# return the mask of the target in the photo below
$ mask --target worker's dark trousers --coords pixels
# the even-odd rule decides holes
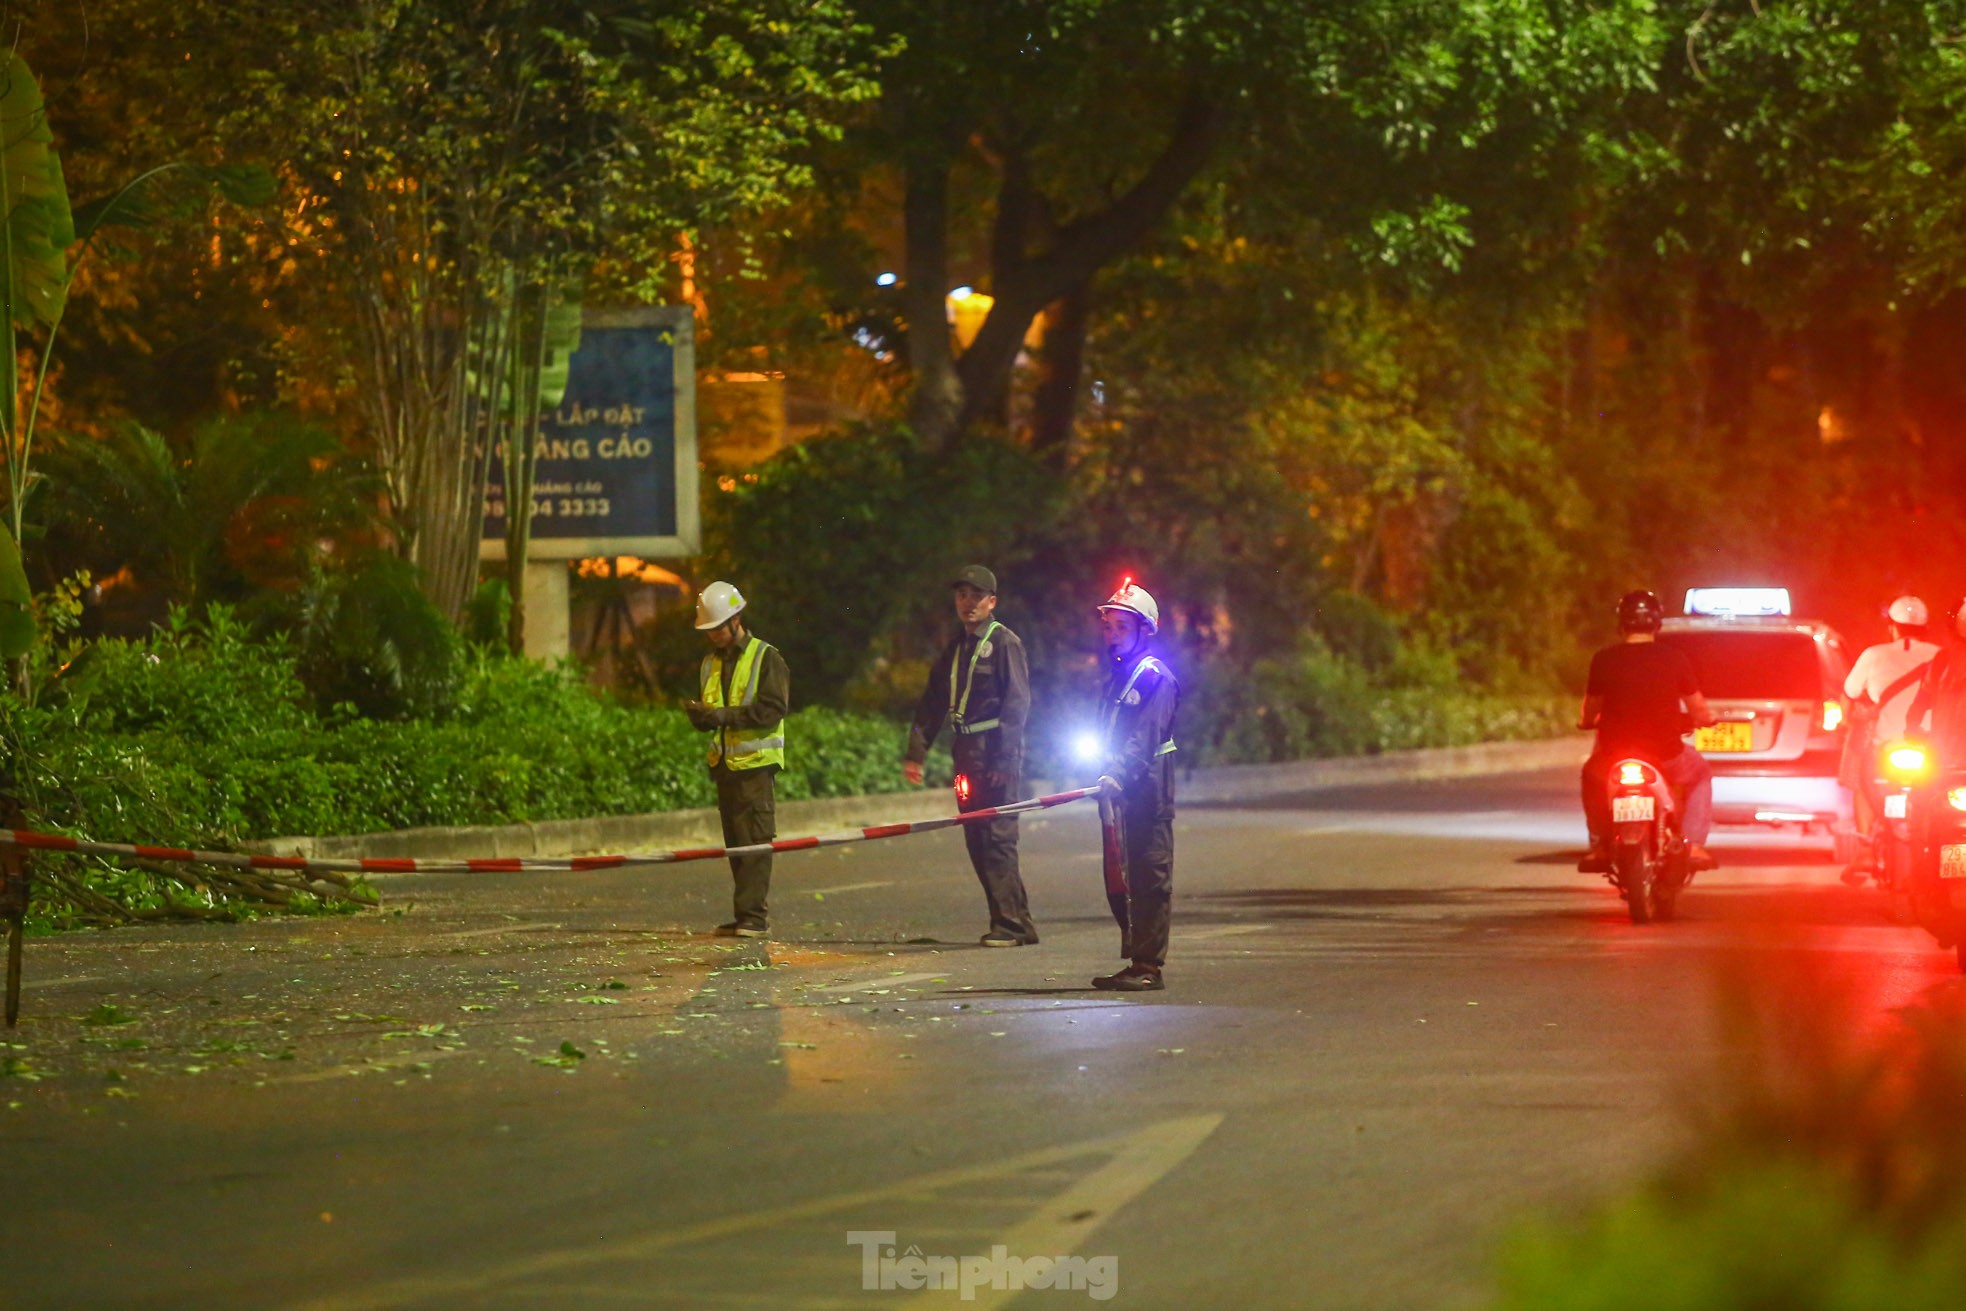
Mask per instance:
[[[1121,955],[1135,964],[1160,968],[1165,964],[1171,929],[1174,806],[1171,786],[1163,790],[1159,770],[1122,795],[1117,809],[1120,822],[1126,895],[1109,894],[1109,902],[1122,932]]]
[[[772,841],[776,837],[775,814],[774,769],[765,768],[735,771],[713,770],[725,845],[738,846]],[[729,859],[734,881],[734,921],[741,926],[763,928],[768,926],[768,896],[773,857],[770,852]]]
[[[965,841],[974,871],[984,891],[990,917],[990,928],[1014,934],[1030,942],[1037,942],[1037,933],[1029,909],[1026,890],[1021,878],[1018,848],[1018,818],[1013,816],[963,825]],[[982,779],[980,768],[971,778],[971,793],[967,802],[959,801],[959,809],[965,812],[1011,803],[1020,799],[1021,783],[1015,779],[995,789]]]

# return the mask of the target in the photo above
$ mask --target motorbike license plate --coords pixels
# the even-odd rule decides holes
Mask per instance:
[[[1894,819],[1903,819],[1907,817],[1908,809],[1908,796],[1903,793],[1895,793],[1884,796],[1884,813],[1887,818]]]
[[[1649,795],[1613,797],[1612,802],[1613,819],[1615,823],[1638,822],[1649,822],[1655,818],[1655,798]],[[1962,870],[1962,877],[1966,877],[1966,870]]]
[[[1966,844],[1949,844],[1941,847],[1940,870],[1940,877],[1946,879],[1966,879]]]
[[[1694,734],[1694,748],[1702,752],[1747,752],[1753,750],[1753,722],[1723,722],[1696,728]]]

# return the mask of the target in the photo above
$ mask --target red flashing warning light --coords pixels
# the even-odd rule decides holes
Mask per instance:
[[[1133,577],[1129,574],[1123,577],[1118,589],[1118,591],[1123,592],[1133,585]]]
[[[959,804],[967,804],[972,794],[972,786],[970,778],[966,775],[957,774],[954,781],[954,788]]]

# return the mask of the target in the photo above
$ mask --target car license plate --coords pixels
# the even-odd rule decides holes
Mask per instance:
[[[1947,879],[1966,879],[1966,844],[1950,844],[1941,846],[1940,877]]]
[[[1650,795],[1614,797],[1612,806],[1614,823],[1647,822],[1653,820],[1655,812],[1655,799]],[[1961,876],[1966,878],[1966,869]]]
[[[1753,750],[1753,723],[1749,721],[1730,721],[1697,728],[1694,734],[1694,749],[1704,752],[1745,752]]]
[[[1884,813],[1887,818],[1894,819],[1903,819],[1907,817],[1908,809],[1908,796],[1903,793],[1892,793],[1884,797]]]

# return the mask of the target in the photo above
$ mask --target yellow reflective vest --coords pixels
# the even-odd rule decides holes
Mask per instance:
[[[749,729],[729,727],[713,730],[706,760],[712,768],[720,763],[735,771],[785,764],[785,738],[781,721]],[[750,705],[756,700],[764,653],[772,648],[754,635],[749,637],[731,675],[732,706]],[[717,709],[726,705],[718,658],[714,653],[705,657],[701,665],[702,704]]]

